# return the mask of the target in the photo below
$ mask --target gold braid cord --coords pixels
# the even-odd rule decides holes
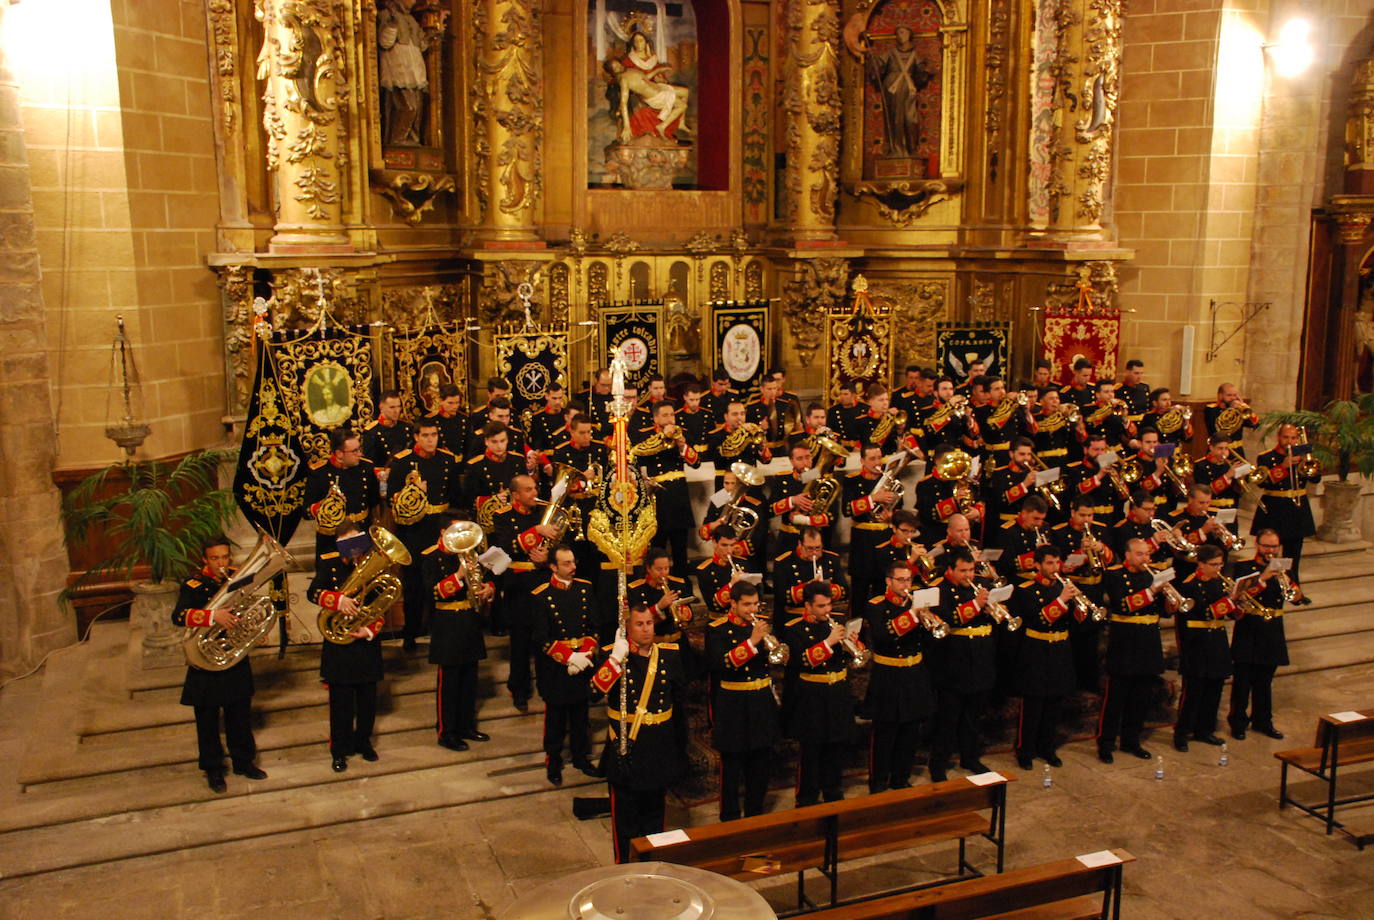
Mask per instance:
[[[631,565],[641,559],[657,528],[656,507],[653,495],[631,482],[619,482],[607,476],[596,507],[590,513],[586,531],[587,536],[606,556],[608,561],[618,568],[625,568],[628,559]],[[622,530],[621,521],[627,524]]]

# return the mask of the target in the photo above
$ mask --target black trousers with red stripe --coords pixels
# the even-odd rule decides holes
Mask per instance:
[[[1119,737],[1122,750],[1139,747],[1140,739],[1153,690],[1159,679],[1156,675],[1109,675],[1102,704],[1097,743],[1099,751],[1109,752],[1114,749]]]
[[[546,755],[546,764],[562,764],[561,755],[564,737],[568,737],[568,743],[572,764],[577,765],[589,763],[589,719],[588,702],[583,701],[575,703],[546,703],[543,737],[543,749]]]
[[[1054,754],[1057,748],[1056,736],[1063,698],[1059,696],[1027,695],[1022,698],[1021,711],[1016,744],[1017,756],[1046,758]]]
[[[916,719],[903,722],[887,721],[873,721],[869,768],[869,791],[874,793],[893,788],[909,787],[920,730],[921,722]]]
[[[471,661],[455,666],[441,666],[437,667],[436,708],[436,729],[440,738],[460,739],[464,734],[477,730],[476,705],[478,661]]]
[[[331,682],[328,686],[330,732],[330,751],[335,756],[348,756],[371,747],[370,739],[374,729],[377,705],[377,683],[340,684]]]
[[[633,838],[661,832],[664,828],[665,804],[665,790],[661,788],[649,790],[636,790],[613,782],[609,783],[613,842],[616,863],[624,863],[630,860],[629,842]]]
[[[770,747],[744,751],[727,751],[719,752],[721,764],[721,789],[719,821],[737,820],[741,815],[741,787],[743,791],[743,816],[748,817],[763,813],[767,790],[767,783],[771,752]]]
[[[1275,665],[1235,661],[1228,717],[1228,721],[1233,731],[1243,730],[1250,726],[1266,729],[1273,729],[1272,694],[1272,683],[1276,669]]]
[[[801,742],[800,749],[796,803],[798,807],[815,804],[823,798],[825,802],[838,801],[844,797],[841,788],[843,759],[847,744],[833,742]]]
[[[1176,738],[1185,740],[1190,736],[1208,736],[1215,733],[1218,712],[1224,680],[1184,676],[1175,731]]]

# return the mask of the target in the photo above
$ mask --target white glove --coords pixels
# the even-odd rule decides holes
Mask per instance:
[[[591,666],[592,662],[589,656],[584,653],[580,652],[573,652],[569,657],[567,668],[569,675],[576,675]]]
[[[629,645],[623,625],[617,630],[616,637],[611,652],[611,657],[622,664],[627,660],[629,652]]]

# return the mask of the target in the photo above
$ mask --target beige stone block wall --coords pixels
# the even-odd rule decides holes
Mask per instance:
[[[160,457],[220,442],[223,436],[223,368],[219,294],[203,257],[213,246],[213,226],[218,215],[203,3],[188,0],[75,0],[62,6],[61,16],[82,22],[82,46],[58,63],[25,56],[18,69],[26,143],[29,147],[37,234],[49,320],[48,334],[61,467],[84,467],[116,459],[120,452],[104,435],[110,345],[117,315],[124,314],[143,380],[144,412],[153,432],[141,453]]]

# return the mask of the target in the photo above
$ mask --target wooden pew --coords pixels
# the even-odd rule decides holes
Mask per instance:
[[[1051,863],[843,905],[808,914],[806,920],[1095,920],[1120,920],[1123,865],[1135,859],[1129,852],[1118,849],[1062,860]]]
[[[697,867],[745,881],[797,872],[798,911],[811,904],[804,891],[805,871],[815,869],[830,880],[830,905],[838,904],[838,863],[957,838],[959,878],[982,875],[967,859],[966,838],[980,835],[995,844],[997,873],[1002,871],[1004,861],[1006,785],[1016,778],[1012,774],[986,774],[977,781],[964,778],[820,804],[631,840],[634,861],[660,861]]]
[[[1322,715],[1317,720],[1316,736],[1313,746],[1278,752],[1274,755],[1281,763],[1279,802],[1280,809],[1290,804],[1325,822],[1327,835],[1339,829],[1353,840],[1361,850],[1373,838],[1374,834],[1356,834],[1335,819],[1335,809],[1340,806],[1374,799],[1374,793],[1338,798],[1337,783],[1339,768],[1374,761],[1374,709]],[[1292,798],[1288,792],[1288,772],[1290,765],[1326,782],[1327,791],[1325,803],[1309,805]]]

